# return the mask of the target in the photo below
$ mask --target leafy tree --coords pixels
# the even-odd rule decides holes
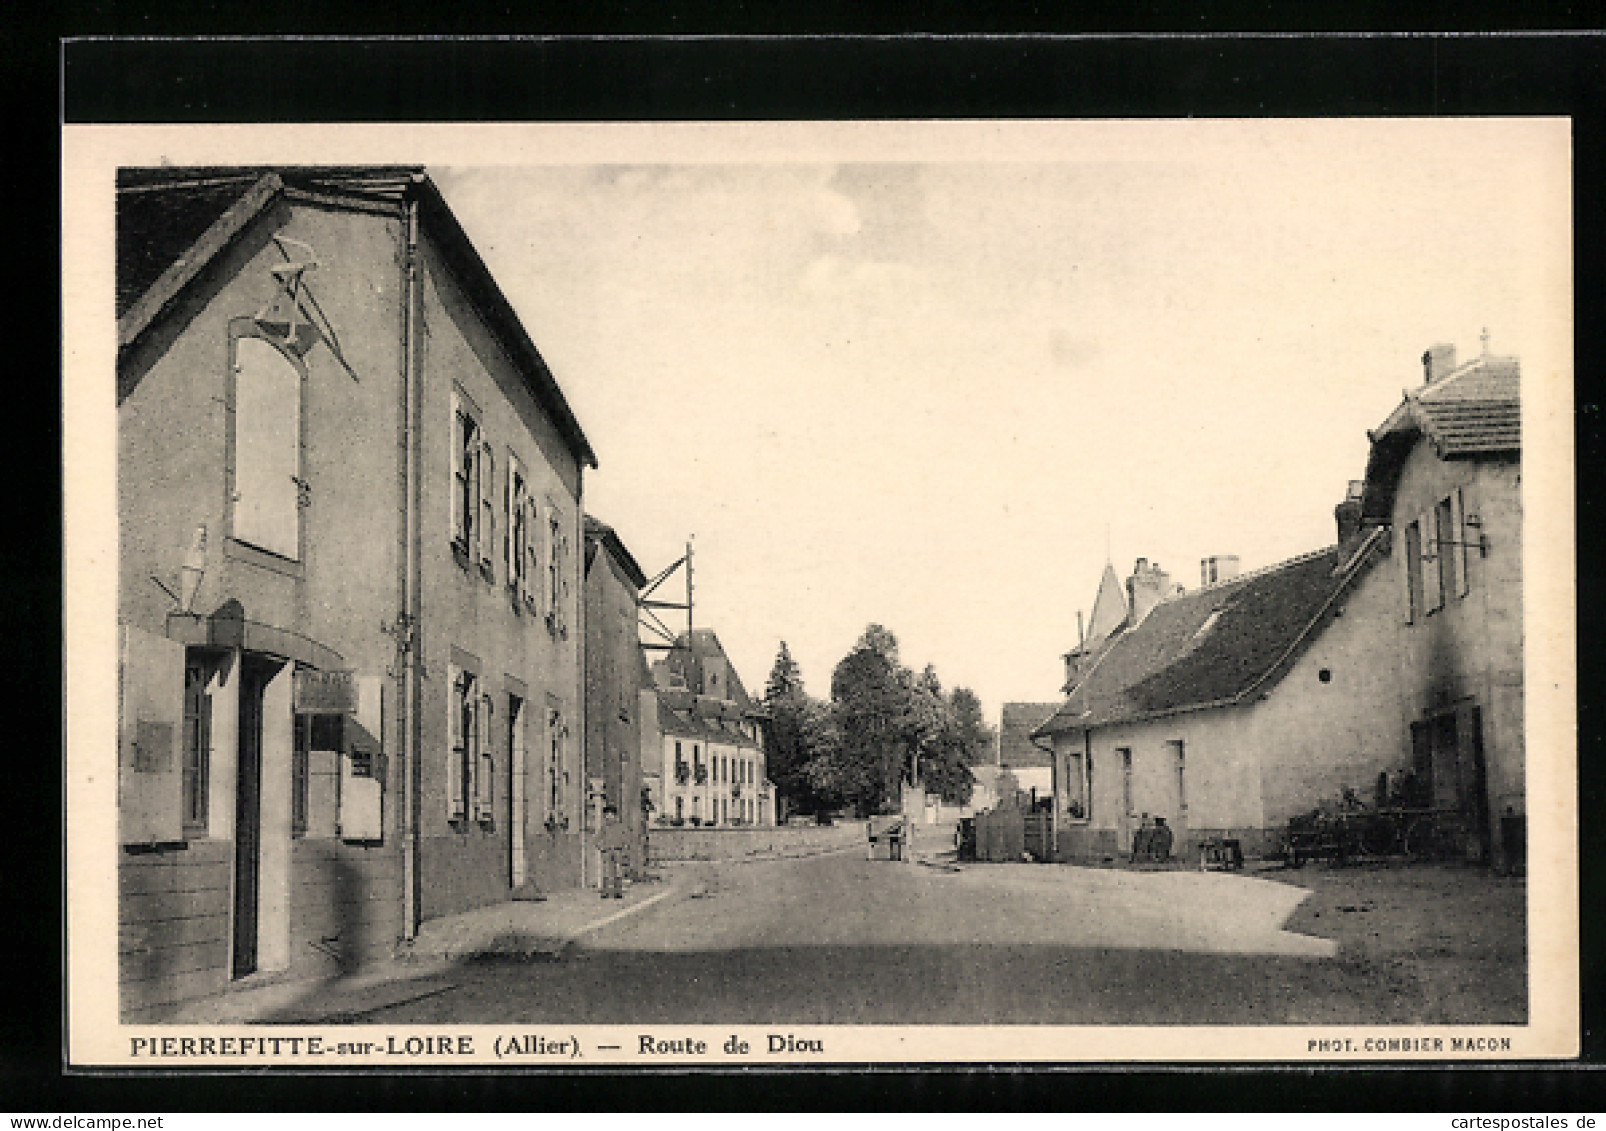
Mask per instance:
[[[936,669],[929,664],[917,674],[900,664],[896,635],[880,624],[869,624],[851,651],[833,669],[830,703],[803,728],[807,785],[821,804],[852,804],[862,816],[897,807],[904,783],[916,783],[954,805],[968,802],[973,785],[968,766],[984,759],[992,736],[975,693],[963,687],[945,695]],[[791,686],[778,658],[772,682],[779,691]]]
[[[994,729],[986,722],[980,700],[970,688],[956,687],[949,697],[949,707],[962,749],[965,762],[971,765],[987,760],[995,735]]]
[[[833,673],[831,693],[836,738],[834,781],[863,816],[888,809],[897,796],[906,771],[909,694],[906,675],[896,663],[896,641],[891,633],[873,624],[855,649],[837,665]]]
[[[766,685],[764,700],[768,715],[766,727],[766,753],[768,776],[775,785],[778,795],[790,808],[806,812],[817,810],[821,806],[807,769],[812,756],[809,716],[818,709],[806,694],[800,669],[792,657],[786,643],[782,641]]]

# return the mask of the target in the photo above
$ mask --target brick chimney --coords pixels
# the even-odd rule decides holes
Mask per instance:
[[[1337,528],[1338,543],[1343,546],[1357,536],[1362,530],[1362,497],[1365,482],[1357,480],[1349,482],[1345,498],[1334,509]]]
[[[1126,585],[1132,625],[1140,624],[1154,606],[1174,592],[1169,575],[1162,570],[1158,563],[1150,564],[1146,558],[1137,558],[1133,573],[1127,580]]]
[[[1456,350],[1454,344],[1440,343],[1429,347],[1422,357],[1425,374],[1425,383],[1430,384],[1441,379],[1456,367]]]
[[[1236,555],[1218,555],[1201,560],[1201,586],[1206,586],[1237,577],[1240,572],[1240,558]]]

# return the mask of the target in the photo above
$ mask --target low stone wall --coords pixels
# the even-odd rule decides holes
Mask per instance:
[[[746,826],[709,828],[654,826],[648,831],[648,857],[651,862],[682,860],[728,860],[768,854],[782,855],[866,844],[865,822],[849,821],[830,826]]]

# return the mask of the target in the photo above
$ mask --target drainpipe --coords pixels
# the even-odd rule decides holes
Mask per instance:
[[[402,750],[398,805],[402,851],[404,938],[409,941],[416,937],[419,916],[417,852],[418,797],[420,786],[419,750],[421,745],[418,649],[421,645],[419,622],[420,597],[419,590],[420,558],[418,446],[418,395],[416,306],[418,299],[418,201],[411,193],[407,202],[402,324],[401,437],[401,514],[398,570],[401,646],[396,676],[399,725]]]

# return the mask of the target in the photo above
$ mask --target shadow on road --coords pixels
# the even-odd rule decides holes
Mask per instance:
[[[1359,962],[1038,945],[786,946],[674,952],[579,950],[562,963],[512,969],[489,962],[460,968],[456,990],[439,998],[377,1010],[366,1019],[375,1022],[527,1022],[593,1024],[662,1024],[666,1023],[1200,1025],[1523,1023],[1526,1008],[1500,1015],[1450,1016],[1417,985]]]

